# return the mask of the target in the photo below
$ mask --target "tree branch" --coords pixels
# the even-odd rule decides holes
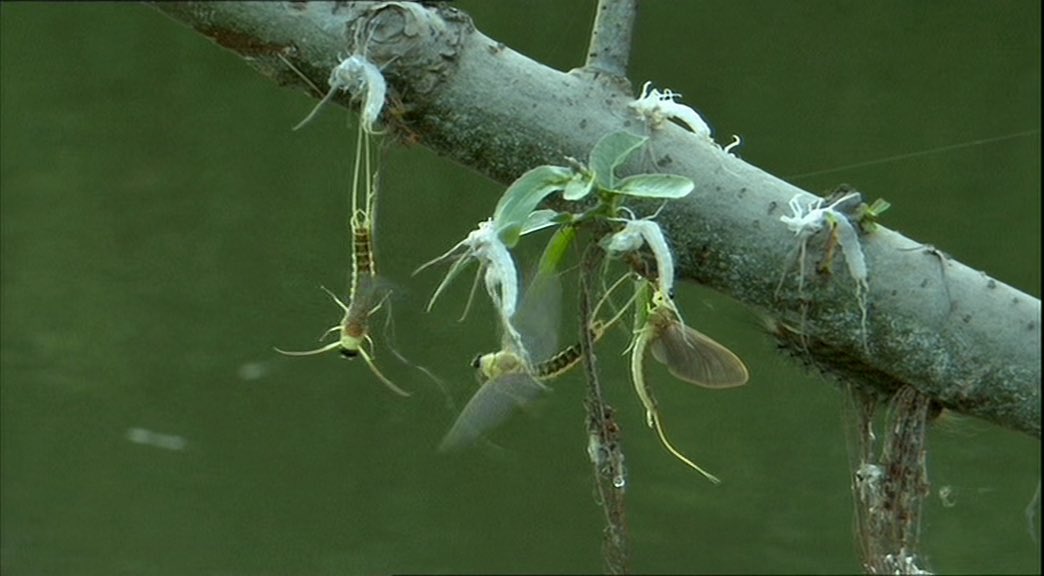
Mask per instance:
[[[780,288],[780,272],[794,263],[796,239],[779,219],[792,197],[806,204],[816,197],[722,151],[718,147],[677,126],[651,131],[650,152],[619,172],[662,171],[690,177],[697,185],[692,195],[669,204],[657,218],[673,245],[679,276],[720,290],[774,318],[773,329],[783,342],[832,374],[892,391],[908,384],[948,408],[1040,437],[1040,301],[949,258],[937,250],[882,227],[860,237],[869,272],[868,313],[865,334],[852,280],[843,272],[807,276],[801,290],[793,273]],[[365,48],[367,57],[383,66],[393,104],[384,119],[397,132],[507,185],[536,164],[562,164],[565,156],[584,158],[602,135],[621,130],[646,131],[627,105],[634,97],[604,75],[559,72],[532,61],[478,32],[465,14],[452,8],[425,8],[413,3],[193,3],[155,3],[156,7],[246,58],[247,63],[280,83],[308,87],[283,62],[288,59],[321,88],[341,55]],[[823,256],[823,243],[810,242],[810,255]],[[337,101],[350,106],[347,94]]]
[[[597,8],[584,69],[589,72],[607,74],[618,78],[626,83],[626,71],[630,53],[632,33],[637,14],[637,0],[599,0]]]

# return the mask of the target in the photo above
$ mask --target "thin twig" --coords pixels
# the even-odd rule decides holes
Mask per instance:
[[[580,275],[580,293],[579,302],[581,351],[587,384],[587,396],[585,402],[587,413],[588,450],[594,469],[595,483],[599,502],[605,514],[606,524],[603,535],[603,558],[608,574],[621,574],[627,571],[628,548],[624,504],[624,495],[626,484],[626,475],[623,463],[624,459],[618,438],[619,428],[615,421],[613,408],[604,401],[597,371],[596,357],[593,346],[596,337],[592,330],[591,306],[592,294],[595,289],[604,253],[595,243],[589,243],[583,253]]]

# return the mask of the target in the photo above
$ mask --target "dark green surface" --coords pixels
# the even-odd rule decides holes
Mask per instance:
[[[330,109],[301,133],[288,131],[315,103],[302,94],[278,88],[205,39],[141,5],[2,5],[2,51],[2,331],[2,511],[0,565],[4,574],[324,574],[436,571],[599,571],[602,519],[592,496],[577,376],[561,379],[552,400],[495,436],[502,449],[442,457],[433,448],[454,417],[442,391],[383,352],[381,362],[396,381],[417,393],[406,401],[389,393],[360,365],[331,356],[303,359],[280,358],[270,347],[305,348],[340,315],[317,285],[342,289],[346,281],[346,182],[352,139],[341,110]],[[692,2],[646,2],[637,32],[631,78],[679,91],[713,124],[719,143],[741,133],[744,159],[784,176],[1029,130],[1040,127],[1040,7],[1026,2]],[[722,392],[695,390],[652,371],[666,421],[676,442],[726,482],[716,488],[672,459],[657,445],[626,379],[621,335],[610,341],[602,360],[624,430],[633,570],[647,572],[856,572],[839,395],[831,384],[776,355],[752,314],[715,294],[683,285],[680,297],[689,321],[737,351],[751,367],[750,386]],[[1040,289],[1040,135],[1034,135],[799,180],[809,190],[824,190],[844,181],[893,203],[884,223],[1038,297]],[[441,374],[458,407],[474,384],[466,362],[497,342],[485,303],[458,325],[467,282],[460,282],[428,316],[421,311],[440,272],[408,276],[413,267],[451,246],[494,207],[500,188],[419,148],[394,150],[387,163],[379,230],[382,271],[397,285],[396,322],[401,352]],[[1040,557],[1023,513],[1039,481],[1039,441],[974,420],[957,418],[937,425],[928,441],[932,490],[952,486],[956,505],[947,509],[934,494],[926,506],[923,539],[930,567],[942,572],[1040,572]],[[581,63],[591,3],[458,2],[487,34],[563,70]],[[182,438],[181,449],[131,442],[137,428]]]

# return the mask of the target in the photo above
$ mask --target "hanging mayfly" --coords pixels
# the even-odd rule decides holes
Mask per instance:
[[[644,362],[647,351],[651,351],[654,358],[665,365],[674,377],[705,388],[728,388],[745,384],[749,377],[746,366],[734,353],[705,335],[685,325],[680,319],[673,302],[659,290],[653,289],[651,298],[638,297],[635,334],[631,347],[631,372],[636,391],[646,411],[647,425],[656,431],[662,444],[671,454],[715,483],[721,482],[716,477],[704,470],[676,449],[667,438],[661,422],[657,404],[645,380]],[[651,289],[649,283],[643,279],[637,293],[644,295]]]
[[[471,444],[483,434],[499,426],[518,410],[527,406],[549,390],[543,383],[564,374],[579,363],[582,357],[580,344],[576,343],[548,356],[555,349],[557,328],[552,322],[557,319],[559,287],[556,279],[538,276],[527,292],[516,319],[530,354],[547,359],[530,364],[517,352],[513,338],[503,335],[501,350],[476,357],[472,364],[481,383],[479,388],[462,410],[455,422],[440,444],[440,451],[454,450]],[[594,320],[589,328],[592,334],[592,341],[598,341],[626,310],[626,305],[608,321]],[[601,304],[607,301],[608,292],[596,307],[592,315],[596,318]],[[609,288],[609,293],[624,280],[626,276]]]
[[[352,269],[349,293],[349,305],[342,302],[335,294],[323,288],[345,312],[339,325],[330,328],[327,333],[339,331],[339,340],[313,350],[297,352],[275,349],[280,353],[298,356],[318,354],[337,349],[345,357],[361,356],[375,376],[396,394],[407,396],[411,395],[397,386],[380,371],[375,362],[372,350],[373,342],[369,334],[369,318],[381,307],[388,295],[378,282],[373,247],[373,232],[379,176],[379,168],[372,159],[371,143],[374,122],[383,102],[383,79],[373,64],[359,56],[353,56],[334,69],[330,79],[331,89],[327,99],[336,89],[366,91],[357,135],[352,187],[350,224],[352,249]],[[363,198],[360,202],[360,187],[364,189]],[[299,126],[312,117],[313,112]]]

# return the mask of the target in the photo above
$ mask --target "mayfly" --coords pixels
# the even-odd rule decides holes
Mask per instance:
[[[636,329],[631,348],[631,372],[636,391],[646,411],[647,425],[656,431],[662,444],[671,454],[715,483],[720,483],[719,479],[707,472],[681,453],[670,443],[662,426],[656,402],[645,380],[644,363],[647,349],[656,360],[666,365],[671,374],[684,381],[706,388],[728,388],[745,384],[749,377],[747,367],[734,353],[712,339],[682,323],[671,300],[658,290],[654,290],[643,314],[640,308],[644,298],[638,298],[639,309],[636,315]],[[649,284],[643,280],[637,292],[649,291]]]
[[[561,350],[538,363],[530,364],[515,349],[514,340],[505,334],[499,351],[477,356],[472,363],[481,383],[479,388],[462,410],[455,422],[440,444],[441,451],[458,449],[471,444],[483,434],[499,426],[517,410],[532,403],[549,389],[542,383],[564,374],[579,363],[582,358],[580,343],[576,343]],[[540,343],[526,342],[534,352],[553,350],[555,346],[555,330],[553,326],[534,331],[525,320],[536,315],[532,311],[539,305],[542,319],[554,318],[558,315],[547,311],[558,309],[553,297],[541,298],[536,296],[548,294],[551,290],[541,283],[539,278],[526,294],[521,311],[522,318],[520,324],[531,329],[523,331],[530,341],[539,339]],[[589,328],[592,334],[592,341],[598,341],[622,316],[629,306],[624,305],[610,320],[594,320]],[[611,287],[592,313],[595,318],[602,303],[606,302],[610,292],[625,279],[626,275]]]
[[[380,371],[374,360],[372,351],[367,351],[366,346],[373,347],[373,343],[368,333],[370,316],[379,309],[387,297],[387,293],[381,290],[378,282],[373,247],[373,231],[379,175],[371,165],[371,142],[365,126],[361,121],[357,137],[352,190],[350,223],[352,246],[352,271],[348,306],[327,289],[323,288],[345,312],[339,325],[330,328],[327,333],[340,331],[339,340],[314,350],[298,352],[276,350],[283,354],[300,356],[318,354],[337,349],[345,357],[361,356],[375,376],[390,389],[399,395],[406,396],[411,395],[397,386]],[[363,200],[360,204],[359,193],[360,184],[365,190]]]

